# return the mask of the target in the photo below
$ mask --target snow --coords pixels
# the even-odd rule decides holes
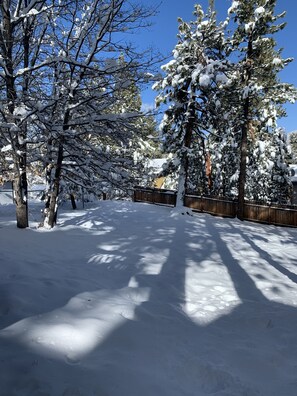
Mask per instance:
[[[155,158],[148,161],[148,167],[153,169],[153,171],[160,172],[162,171],[167,161],[167,158]]]
[[[266,142],[264,141],[259,140],[258,143],[259,150],[261,154],[265,152],[266,144]]]
[[[209,75],[207,74],[203,74],[199,76],[199,85],[204,88],[206,88],[210,85],[211,79]]]
[[[281,65],[283,64],[283,63],[282,59],[281,59],[277,57],[275,57],[272,62],[273,65],[278,65],[276,66]]]
[[[224,85],[225,84],[226,86],[229,82],[229,80],[227,76],[223,73],[219,72],[216,76],[216,79],[217,83],[220,83]]]
[[[228,15],[232,13],[236,12],[236,11],[239,6],[239,1],[235,0],[233,0],[231,7],[228,10]]]
[[[122,201],[102,201],[74,212],[65,206],[60,212],[59,225],[51,231],[37,228],[41,206],[37,203],[30,203],[30,229],[21,230],[16,228],[13,204],[0,205],[0,245],[1,255],[0,278],[0,350],[0,396],[160,396],[245,396],[295,396],[297,381],[297,262],[296,229],[275,227],[210,216],[205,214],[173,215],[172,208]]]
[[[289,166],[291,173],[291,181],[296,183],[297,181],[297,164],[290,164]]]
[[[255,22],[249,22],[245,24],[245,32],[247,33],[251,33],[255,27]]]
[[[0,151],[2,152],[6,152],[11,150],[12,148],[11,144],[7,145],[3,147],[2,147]]]
[[[257,8],[256,8],[254,13],[256,18],[256,20],[260,18],[265,12],[265,8],[261,6]]]

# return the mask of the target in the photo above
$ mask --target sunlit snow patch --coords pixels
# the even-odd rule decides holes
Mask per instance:
[[[149,298],[149,288],[136,289],[127,287],[119,290],[105,290],[83,293],[73,298],[63,307],[46,314],[32,317],[24,319],[8,327],[0,332],[0,338],[4,338],[16,341],[32,349],[39,354],[46,356],[64,360],[71,364],[78,364],[82,358],[93,350],[113,331],[123,322],[135,319],[134,311],[137,306]]]

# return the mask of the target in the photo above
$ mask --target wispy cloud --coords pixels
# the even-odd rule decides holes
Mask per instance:
[[[154,110],[155,108],[155,106],[153,102],[151,103],[142,103],[141,110],[144,112],[149,112]]]

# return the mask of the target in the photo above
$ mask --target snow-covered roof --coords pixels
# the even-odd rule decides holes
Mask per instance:
[[[161,171],[164,164],[166,163],[167,159],[165,158],[156,158],[158,159],[154,159],[150,160],[148,165],[149,167],[159,171]]]

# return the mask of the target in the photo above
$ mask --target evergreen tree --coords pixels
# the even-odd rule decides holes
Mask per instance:
[[[290,132],[288,135],[288,142],[290,147],[291,153],[291,160],[294,164],[297,163],[297,133],[295,130],[294,132]]]
[[[276,127],[276,121],[278,117],[284,115],[281,105],[287,101],[293,101],[296,97],[296,91],[292,86],[279,81],[278,74],[292,59],[282,59],[280,50],[276,50],[276,43],[273,37],[274,34],[285,27],[284,23],[276,23],[285,14],[274,15],[276,0],[240,0],[233,2],[229,12],[233,19],[236,28],[231,42],[233,47],[233,57],[238,54],[239,61],[237,66],[240,76],[238,83],[238,120],[241,126],[240,170],[239,174],[238,189],[239,218],[243,218],[244,200],[246,196],[247,166],[249,155],[248,149],[250,136],[254,129],[260,130],[267,128],[272,132]]]
[[[201,6],[197,5],[194,13],[196,20],[189,23],[179,20],[179,27],[178,42],[173,52],[174,59],[162,67],[167,76],[153,87],[161,92],[156,99],[157,106],[164,102],[168,107],[165,112],[161,126],[165,152],[169,153],[174,155],[172,170],[179,169],[178,191],[177,198],[177,206],[183,205],[185,191],[189,186],[193,191],[199,188],[203,193],[208,189],[205,164],[206,158],[205,137],[213,115],[214,104],[213,95],[214,90],[225,81],[225,72],[226,67],[222,53],[224,44],[223,24],[217,26],[214,12],[210,11],[208,15],[204,14]]]
[[[247,172],[246,195],[247,199],[256,201],[262,203],[280,203],[284,204],[291,201],[292,187],[289,174],[289,168],[287,163],[288,153],[288,146],[287,146],[284,132],[280,128],[276,128],[271,132],[263,131],[258,138],[254,140],[250,152]]]
[[[270,197],[270,201],[274,203],[287,204],[291,202],[293,193],[292,184],[290,176],[290,170],[287,162],[288,154],[288,147],[286,141],[286,136],[284,132],[281,128],[276,128],[273,133],[272,142],[272,146],[269,153],[273,160],[271,191],[269,197]]]
[[[170,169],[179,169],[179,187],[181,202],[186,187],[204,193],[209,191],[213,194],[234,197],[238,197],[239,203],[238,217],[243,218],[244,199],[253,199],[272,202],[278,197],[283,202],[288,198],[290,189],[288,171],[283,154],[283,145],[277,125],[277,119],[285,115],[283,104],[296,99],[296,90],[292,85],[280,82],[278,74],[292,59],[283,59],[273,38],[273,34],[284,28],[284,24],[276,22],[285,14],[274,15],[275,1],[271,0],[233,1],[230,11],[233,32],[225,39],[224,34],[227,22],[217,25],[214,10],[214,2],[210,2],[210,12],[205,16],[200,6],[195,8],[196,21],[188,24],[180,20],[179,41],[174,51],[174,59],[162,68],[167,76],[154,87],[163,92],[157,97],[157,103],[164,103],[168,106],[161,124],[165,150],[175,156]],[[271,152],[280,151],[279,155],[271,156]],[[282,190],[285,194],[275,193]],[[208,170],[205,175],[205,164]]]
[[[211,195],[232,198],[236,198],[238,190],[239,160],[239,152],[240,142],[238,133],[235,133],[233,128],[228,128],[227,125],[221,129],[219,134],[210,134],[208,137],[207,144],[211,165],[211,171],[209,185],[210,183],[210,191]]]

